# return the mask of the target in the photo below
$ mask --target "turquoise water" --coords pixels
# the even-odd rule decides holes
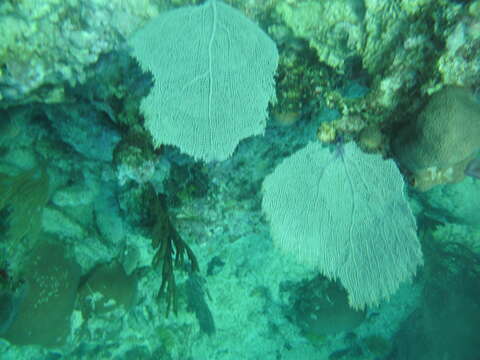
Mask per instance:
[[[480,1],[271,0],[239,1],[147,0],[9,1],[0,2],[0,343],[0,360],[17,359],[334,360],[480,360],[480,187],[478,169],[480,142]]]

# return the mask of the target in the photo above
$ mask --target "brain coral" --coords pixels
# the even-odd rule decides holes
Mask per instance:
[[[409,170],[413,173],[416,187],[422,190],[427,190],[437,184],[456,182],[463,179],[466,167],[480,149],[480,104],[476,102],[473,96],[467,89],[458,87],[447,87],[433,95],[415,122],[402,129],[392,143],[393,150],[398,160]]]

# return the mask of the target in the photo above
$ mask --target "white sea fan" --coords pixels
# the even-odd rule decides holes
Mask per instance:
[[[355,308],[362,308],[367,305],[375,305],[395,292],[401,282],[410,278],[423,261],[420,244],[417,237],[415,219],[405,198],[403,178],[393,161],[384,159],[379,155],[364,154],[354,143],[346,144],[340,151],[332,152],[318,143],[311,143],[284,161],[264,180],[262,207],[270,224],[273,240],[276,246],[301,262],[314,266],[330,279],[339,279],[348,292],[350,305]]]
[[[228,159],[240,141],[249,136],[263,134],[266,125],[267,105],[275,96],[274,76],[278,63],[278,53],[275,43],[254,23],[237,10],[219,1],[211,0],[200,6],[189,6],[162,13],[137,32],[130,41],[135,56],[144,70],[153,73],[154,86],[148,96],[141,102],[141,109],[145,117],[145,125],[151,134],[156,145],[168,144],[177,146],[182,151],[198,159],[207,161]]]

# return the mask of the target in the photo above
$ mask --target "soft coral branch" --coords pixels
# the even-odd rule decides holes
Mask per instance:
[[[159,297],[165,294],[167,305],[167,317],[172,308],[175,315],[177,312],[176,287],[174,271],[174,267],[179,267],[185,263],[185,254],[189,261],[192,273],[199,270],[198,262],[195,255],[191,249],[180,236],[174,227],[168,213],[164,197],[155,193],[153,189],[151,190],[153,197],[152,214],[155,218],[152,231],[153,246],[158,249],[155,255],[153,263],[156,267],[162,264],[162,280],[158,294]]]

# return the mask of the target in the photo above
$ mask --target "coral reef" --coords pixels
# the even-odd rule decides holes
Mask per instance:
[[[194,313],[197,319],[202,332],[210,336],[214,335],[216,330],[213,315],[205,299],[207,293],[205,290],[204,280],[196,273],[191,273],[185,284],[188,310]]]
[[[47,174],[46,165],[42,159],[39,167],[32,168],[31,170],[21,172],[16,175],[9,175],[0,173],[0,211],[8,211],[7,219],[8,229],[5,236],[7,241],[15,243],[28,236],[30,241],[29,244],[32,245],[41,229],[42,212],[49,198],[49,178]],[[10,244],[12,247],[16,244]]]
[[[469,3],[468,13],[463,15],[460,21],[445,32],[446,44],[445,48],[437,62],[437,67],[442,77],[442,83],[448,85],[467,86],[478,85],[480,82],[480,57],[478,56],[480,49],[480,10],[480,0]]]
[[[468,89],[456,87],[447,87],[433,95],[426,106],[415,121],[400,131],[392,144],[395,155],[402,165],[413,173],[414,186],[420,190],[425,191],[438,184],[458,182],[464,178],[465,171],[468,165],[480,149],[480,104],[476,102]]]
[[[465,169],[465,175],[470,176],[475,178],[480,179],[480,158],[478,157],[476,158],[475,158],[470,161]]]
[[[0,0],[0,215],[0,334],[1,359],[120,359],[127,358],[180,360],[199,358],[230,360],[239,358],[346,359],[393,358],[404,351],[422,350],[409,357],[417,359],[445,358],[448,351],[466,360],[465,348],[476,353],[475,323],[478,314],[479,234],[479,181],[470,177],[455,185],[450,181],[479,173],[478,146],[469,121],[447,122],[448,113],[462,114],[462,110],[440,99],[445,91],[473,92],[477,99],[480,87],[479,38],[480,0],[328,0],[218,0],[236,8],[270,35],[279,49],[279,67],[276,76],[277,102],[271,105],[265,136],[243,140],[230,160],[206,164],[194,161],[168,145],[155,152],[138,107],[153,85],[152,73],[142,73],[124,39],[163,9],[203,4],[204,0]],[[261,181],[282,160],[315,138],[315,131],[325,145],[355,141],[363,151],[396,158],[406,177],[412,177],[418,190],[441,184],[426,192],[408,191],[409,200],[417,205],[420,240],[427,250],[426,267],[415,276],[413,284],[402,285],[389,301],[360,312],[349,309],[344,290],[275,251],[261,212]],[[410,313],[403,335],[410,341],[393,343],[392,337]],[[417,347],[419,336],[425,336],[435,348]],[[441,103],[439,114],[426,122],[434,103]],[[449,340],[439,345],[436,333]],[[192,100],[186,97],[180,107]]]
[[[115,309],[122,308],[126,311],[130,310],[134,304],[136,296],[136,280],[134,276],[127,276],[122,266],[116,262],[108,264],[103,264],[98,266],[85,276],[78,291],[78,305],[86,319],[106,315]]]
[[[336,0],[327,2],[311,1],[303,1],[299,3],[283,1],[278,4],[276,10],[285,23],[290,27],[295,35],[300,38],[308,39],[310,46],[316,50],[319,60],[329,65],[341,73],[346,71],[352,61],[359,57],[364,41],[363,18],[365,10],[362,3],[355,0]]]
[[[428,235],[425,247],[426,259],[423,296],[417,308],[402,325],[395,338],[394,345],[394,353],[399,359],[410,358],[424,360],[447,358],[467,360],[476,360],[478,356],[478,344],[480,340],[480,335],[476,329],[477,325],[480,321],[480,291],[477,285],[480,277],[480,258],[458,243],[437,243]]]
[[[352,309],[348,304],[348,296],[346,291],[338,282],[328,280],[325,276],[318,276],[310,280],[304,280],[297,284],[292,284],[289,290],[290,294],[290,301],[287,315],[302,330],[302,335],[314,342],[323,336],[340,333],[344,331],[350,331],[359,325],[364,321],[366,312]]]
[[[420,201],[423,208],[423,213],[430,218],[443,223],[453,223],[476,227],[478,228],[480,223],[480,212],[476,211],[480,208],[480,184],[477,179],[467,178],[459,183],[453,184],[446,184],[437,186],[426,192],[418,192],[415,197]]]
[[[447,223],[436,228],[431,234],[432,240],[443,246],[459,246],[463,248],[465,252],[469,252],[473,254],[472,259],[476,256],[480,259],[480,227],[473,225],[460,224],[452,223]]]
[[[70,317],[73,310],[77,288],[80,278],[80,269],[76,262],[68,258],[66,250],[63,245],[56,244],[54,239],[43,238],[36,248],[31,253],[22,270],[27,288],[19,306],[18,313],[4,336],[12,343],[18,345],[35,344],[47,347],[56,347],[64,345],[70,333]]]
[[[114,1],[110,2],[94,0],[83,1],[77,0],[61,1],[53,0],[39,2],[35,1],[1,2],[0,7],[0,30],[3,39],[0,48],[0,101],[8,103],[26,103],[39,100],[47,103],[60,102],[65,99],[64,88],[66,83],[73,85],[84,82],[87,76],[87,66],[96,62],[101,54],[112,50],[142,22],[158,13],[158,8],[151,0],[133,1]]]
[[[43,109],[46,116],[63,142],[67,143],[80,154],[90,159],[106,162],[112,162],[113,150],[120,139],[119,131],[113,127],[104,106],[102,111],[88,103],[79,101],[74,108],[67,104],[55,105],[47,107]]]
[[[352,1],[337,0],[324,3],[309,1],[299,3],[285,1],[276,3],[277,18],[287,29],[283,31],[291,43],[305,41],[316,51],[319,62],[329,66],[331,71],[318,71],[316,82],[318,92],[309,92],[311,101],[317,94],[324,98],[328,106],[338,108],[347,123],[360,116],[365,127],[378,129],[375,150],[387,154],[388,146],[385,137],[390,136],[392,123],[403,122],[424,107],[427,96],[445,85],[479,86],[478,28],[479,24],[478,0],[467,5],[446,0],[436,1],[404,1],[395,3],[367,0],[362,6]],[[345,74],[344,80],[368,84],[368,93],[356,98],[349,98],[341,88],[343,82],[327,81],[321,79],[333,78],[339,73]],[[334,123],[331,130],[324,125],[319,130],[319,137],[327,143],[333,141],[338,135],[359,139],[362,128],[350,132]],[[281,51],[280,72],[283,66],[282,57],[294,57],[300,50],[291,50],[285,53]],[[275,38],[275,29],[281,29],[280,24],[270,28]],[[330,27],[342,30],[325,32]],[[342,62],[335,61],[337,53]],[[447,174],[434,174],[441,177]]]
[[[154,175],[155,169],[155,165],[158,161],[159,155],[161,148],[155,151],[152,144],[151,137],[145,132],[132,132],[125,135],[115,148],[113,155],[113,162],[117,175],[118,180],[120,185],[124,185],[128,181],[134,181],[140,184],[143,184],[151,181]]]

